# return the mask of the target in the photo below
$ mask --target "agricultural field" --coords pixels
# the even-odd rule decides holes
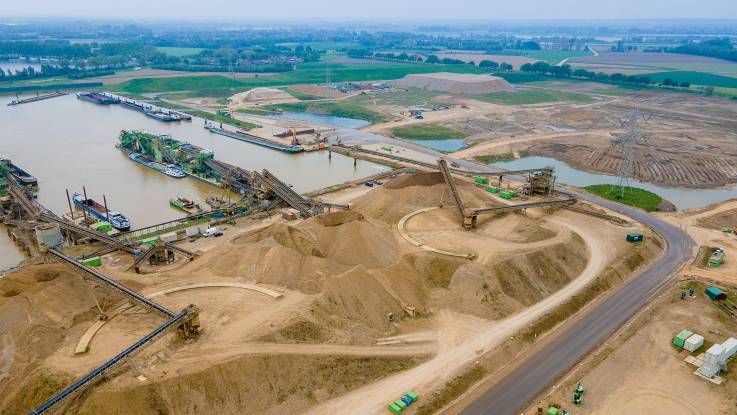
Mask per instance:
[[[654,81],[661,82],[666,79],[670,79],[677,82],[688,82],[693,85],[697,85],[712,86],[726,88],[737,88],[737,77],[732,77],[713,74],[709,73],[689,71],[669,71],[667,72],[661,72],[649,75]]]
[[[569,58],[591,56],[590,51],[574,51],[552,50],[525,50],[507,49],[499,53],[503,56],[508,55],[525,56],[537,60],[541,60],[553,65],[557,64],[562,61]]]
[[[370,110],[358,104],[344,101],[337,101],[333,102],[299,103],[290,103],[278,104],[266,107],[264,109],[280,109],[284,111],[324,113],[339,117],[360,119],[375,123],[384,121],[387,118],[381,114]]]
[[[178,47],[156,47],[157,50],[166,54],[170,56],[180,57],[196,55],[201,52],[204,48],[179,47]]]
[[[392,135],[399,138],[415,140],[420,140],[455,139],[461,139],[465,136],[463,132],[435,124],[419,124],[395,128],[391,130]]]
[[[496,93],[472,95],[471,97],[477,100],[487,102],[504,105],[524,105],[554,102],[562,102],[585,103],[593,101],[592,97],[586,94],[552,89],[522,89],[515,91],[505,91]]]
[[[210,76],[167,78],[137,79],[126,82],[116,87],[116,91],[139,93],[145,93],[179,91],[188,91],[209,88],[220,88],[224,87],[246,89],[259,86],[280,86],[301,83],[325,83],[325,72],[324,67],[320,69],[300,69],[296,71],[276,74],[265,77],[261,76],[247,79],[231,79],[224,76]],[[387,64],[383,65],[339,67],[331,69],[331,82],[366,81],[398,79],[410,73],[453,72],[460,73],[484,73],[481,69],[467,65],[435,65],[413,64]]]
[[[615,186],[604,184],[599,185],[593,185],[585,187],[587,191],[603,198],[616,201],[624,204],[640,208],[646,211],[651,212],[659,210],[659,205],[664,201],[661,197],[654,193],[643,189],[631,187],[625,187],[624,192],[624,197],[622,197],[622,190],[620,186]]]

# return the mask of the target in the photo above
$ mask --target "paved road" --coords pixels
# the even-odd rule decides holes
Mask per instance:
[[[550,343],[497,383],[460,413],[466,415],[489,414],[498,415],[516,415],[532,399],[562,376],[566,371],[579,361],[620,327],[638,310],[648,302],[657,289],[670,280],[679,266],[692,256],[694,241],[684,232],[678,228],[641,211],[584,193],[566,191],[579,199],[596,203],[622,213],[648,225],[662,235],[668,245],[665,254],[640,275],[625,285],[583,316],[572,326],[560,334]],[[379,142],[413,148],[426,154],[442,155],[432,150],[415,146],[395,139],[354,130],[337,132],[353,143],[368,142]],[[481,172],[494,172],[494,168],[459,159],[448,158],[466,169]]]
[[[680,265],[691,257],[694,243],[690,237],[678,228],[657,219],[646,213],[584,194],[572,192],[580,199],[590,200],[623,213],[649,225],[662,235],[668,245],[664,256],[638,277],[632,280],[596,307],[584,315],[578,322],[556,337],[553,341],[522,364],[487,391],[477,400],[464,409],[460,414],[478,414],[511,415],[518,414],[524,405],[553,383],[569,369],[626,322],[636,311],[649,301],[654,292],[668,281]]]

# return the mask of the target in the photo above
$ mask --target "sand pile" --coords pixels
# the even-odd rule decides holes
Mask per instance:
[[[56,352],[60,344],[79,333],[77,325],[88,325],[98,317],[95,298],[103,304],[120,304],[124,299],[104,287],[93,289],[93,285],[87,282],[68,267],[60,264],[29,266],[0,279],[0,391],[0,412],[9,414],[26,413],[40,403],[68,381],[67,377],[41,368],[44,359]]]
[[[332,260],[347,265],[361,265],[371,269],[386,267],[396,262],[399,256],[399,246],[391,228],[385,224],[367,220],[358,212],[337,212],[319,216],[313,221],[305,222],[302,226],[316,236],[320,251]]]
[[[233,95],[229,98],[230,102],[236,104],[262,102],[280,100],[294,100],[295,98],[287,92],[273,88],[257,87],[244,92]]]
[[[448,291],[446,295],[434,297],[434,306],[447,307],[457,311],[491,319],[503,318],[539,301],[548,295],[560,289],[583,271],[587,263],[587,257],[585,243],[577,234],[571,234],[570,238],[562,242],[527,252],[514,255],[486,266],[473,262],[468,262],[460,266],[453,275],[448,285]]]
[[[420,74],[410,74],[395,82],[400,86],[416,88],[433,91],[437,91],[458,94],[478,94],[491,93],[514,90],[514,86],[502,78],[488,75],[460,74],[443,72],[438,73]]]
[[[394,297],[365,267],[359,265],[344,273],[330,278],[326,283],[326,288],[322,299],[319,303],[325,317],[331,326],[348,327],[355,334],[351,336],[353,342],[361,342],[362,337],[370,342],[375,336],[371,334],[385,332],[390,325],[386,315],[391,313],[398,318],[402,317],[404,313],[399,300]]]
[[[406,215],[419,209],[441,205],[452,206],[453,200],[447,187],[439,173],[415,173],[398,177],[365,195],[354,200],[352,204],[354,209],[368,217],[382,221],[393,225]],[[501,205],[489,197],[483,190],[464,180],[456,179],[456,184],[467,207],[488,207]]]

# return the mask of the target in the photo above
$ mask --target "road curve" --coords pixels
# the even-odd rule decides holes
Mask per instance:
[[[547,345],[495,384],[480,397],[460,412],[465,415],[479,414],[512,415],[517,414],[526,404],[559,378],[570,368],[606,339],[648,301],[658,288],[670,280],[680,265],[692,256],[694,242],[687,234],[678,228],[641,211],[579,192],[569,192],[578,198],[602,205],[624,214],[650,226],[664,238],[667,244],[665,254],[645,271],[622,287],[597,306],[585,314],[572,326],[558,335]]]
[[[628,282],[595,307],[584,314],[575,324],[556,336],[551,342],[533,356],[525,357],[527,360],[495,384],[480,397],[460,412],[465,415],[489,414],[498,415],[516,415],[530,401],[612,334],[643,306],[660,287],[671,279],[679,266],[692,257],[694,242],[684,231],[643,211],[585,193],[569,190],[564,192],[574,195],[579,199],[598,204],[619,212],[649,226],[662,236],[667,245],[664,255],[638,276]],[[490,166],[485,166],[466,160],[453,158],[428,148],[392,138],[353,129],[337,129],[337,133],[349,144],[384,143],[411,148],[422,153],[454,161],[463,169],[481,172],[494,172],[500,170]]]

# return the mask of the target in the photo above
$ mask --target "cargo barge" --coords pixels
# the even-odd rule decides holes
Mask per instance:
[[[69,92],[57,92],[59,91],[44,95],[37,95],[33,97],[22,99],[18,99],[14,100],[7,104],[7,106],[12,106],[44,100],[61,96],[67,95]]]
[[[289,145],[266,139],[239,131],[235,131],[235,132],[212,126],[206,126],[205,128],[211,132],[246,142],[262,146],[284,152],[291,153],[299,153],[305,151],[303,147],[298,145]]]
[[[163,164],[143,154],[135,152],[132,152],[127,155],[131,160],[171,177],[178,178],[186,177],[186,173],[179,167],[173,164]]]
[[[7,159],[0,159],[0,164],[2,164],[9,174],[18,185],[22,186],[27,188],[36,190],[38,187],[38,183],[36,178],[22,169],[18,166],[14,164],[11,160]]]
[[[122,100],[121,105],[127,108],[141,112],[145,115],[163,122],[176,122],[186,120],[191,120],[191,116],[171,111],[167,111],[135,102],[136,101]]]
[[[100,105],[105,105],[120,104],[121,100],[117,98],[100,93],[92,92],[86,93],[77,93],[77,98],[85,101],[94,103]]]
[[[126,231],[130,230],[130,221],[122,214],[120,212],[107,210],[104,206],[92,199],[86,199],[81,193],[74,193],[73,197],[74,205],[99,221],[108,222],[111,226],[120,231]]]
[[[190,215],[197,214],[201,212],[200,206],[196,203],[185,198],[179,197],[169,199],[169,203],[171,206],[183,211]]]

